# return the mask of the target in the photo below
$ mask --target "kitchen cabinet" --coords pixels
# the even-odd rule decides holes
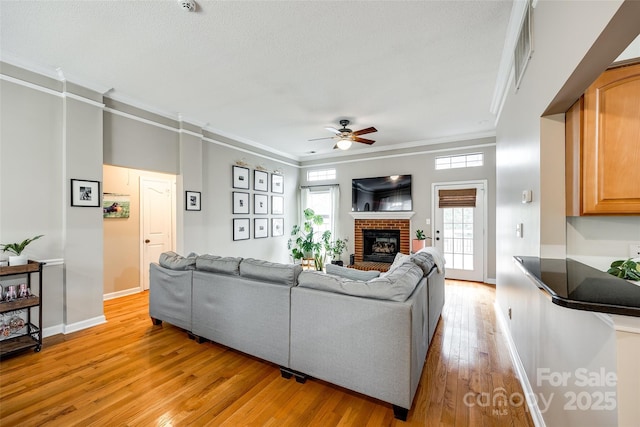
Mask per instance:
[[[566,216],[595,215],[640,215],[640,64],[636,64],[612,69],[605,72],[587,89],[582,97],[567,111],[565,124],[566,198]]]

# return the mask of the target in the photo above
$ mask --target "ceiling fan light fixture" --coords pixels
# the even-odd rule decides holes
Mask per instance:
[[[350,139],[346,138],[341,138],[337,143],[337,147],[342,150],[346,150],[350,148],[352,144],[352,142]]]

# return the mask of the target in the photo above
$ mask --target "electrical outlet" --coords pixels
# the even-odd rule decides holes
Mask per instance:
[[[640,256],[640,244],[630,244],[629,247],[629,257],[632,258],[639,258]]]

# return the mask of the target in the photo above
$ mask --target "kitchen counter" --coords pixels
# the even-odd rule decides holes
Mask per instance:
[[[640,287],[625,280],[616,277],[571,259],[550,259],[526,256],[515,256],[514,259],[523,272],[542,290],[550,296],[553,303],[568,308],[614,314],[640,317]]]

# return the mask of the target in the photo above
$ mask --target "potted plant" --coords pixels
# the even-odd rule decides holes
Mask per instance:
[[[314,226],[322,225],[324,218],[320,215],[316,215],[312,209],[309,208],[304,210],[304,216],[305,220],[302,226],[296,224],[292,228],[291,237],[288,241],[288,248],[294,261],[305,259],[314,259],[315,268],[321,270],[324,265],[322,256],[324,255],[322,251],[323,247],[320,237],[315,236]]]
[[[607,273],[626,280],[633,281],[640,281],[640,262],[636,262],[631,258],[625,260],[619,260],[612,262],[609,269]]]
[[[323,238],[325,249],[325,254],[331,258],[331,263],[337,265],[343,266],[343,261],[341,260],[341,256],[344,251],[346,251],[347,246],[348,238],[340,239],[339,237],[332,242],[330,239],[330,233],[328,237],[325,241],[323,234]]]
[[[426,237],[423,230],[419,229],[418,228],[415,232],[416,238],[412,240],[412,252],[417,252],[421,249],[425,247],[426,239]]]
[[[0,244],[1,248],[0,249],[4,252],[9,252],[14,254],[13,256],[9,256],[9,266],[25,265],[28,261],[26,256],[22,256],[22,253],[27,246],[32,242],[44,236],[42,235],[38,235],[34,237],[26,239],[20,243]]]

